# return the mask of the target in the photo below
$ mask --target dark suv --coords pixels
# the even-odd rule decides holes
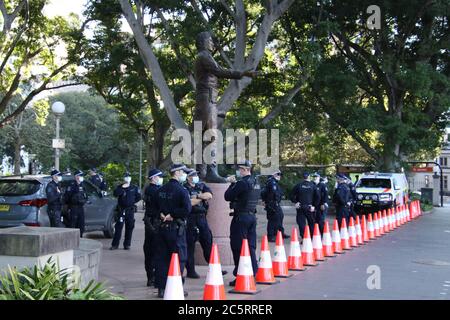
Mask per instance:
[[[24,175],[22,176],[9,176],[0,178],[0,228],[5,227],[11,227],[24,225],[31,226],[50,226],[49,219],[47,213],[47,202],[45,189],[47,184],[51,181],[51,177],[47,175]],[[88,201],[85,205],[85,232],[96,231],[103,231],[105,238],[112,238],[114,231],[114,223],[117,201],[88,181],[85,180],[84,184],[88,195]],[[70,175],[64,175],[61,184],[63,194],[70,182],[74,180],[74,177]],[[62,214],[64,218],[64,223],[67,224],[69,220],[66,204],[64,205]]]

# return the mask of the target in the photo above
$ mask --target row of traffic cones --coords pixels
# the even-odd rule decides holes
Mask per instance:
[[[403,205],[370,214],[366,218],[363,214],[361,220],[358,215],[355,220],[350,216],[348,229],[344,218],[340,229],[335,218],[332,232],[330,232],[328,221],[325,221],[323,234],[321,238],[318,223],[314,227],[314,233],[311,241],[309,226],[305,227],[302,247],[300,245],[297,227],[292,227],[290,250],[290,255],[286,258],[282,233],[278,230],[273,262],[272,260],[267,236],[262,237],[261,250],[256,277],[254,277],[250,255],[248,240],[244,239],[242,245],[235,286],[229,293],[250,294],[255,294],[261,291],[256,288],[256,283],[261,284],[272,285],[280,282],[276,278],[288,278],[292,276],[289,271],[302,271],[306,270],[305,266],[317,266],[319,261],[324,261],[330,257],[335,257],[340,254],[369,242],[388,233],[422,214],[419,201],[412,201],[409,206]],[[203,300],[226,300],[222,272],[217,245],[213,244],[203,296]],[[178,257],[178,253],[173,253],[170,265],[164,298],[166,300],[184,300],[184,294]]]

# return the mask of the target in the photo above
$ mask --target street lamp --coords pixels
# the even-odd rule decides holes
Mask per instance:
[[[51,108],[53,113],[54,113],[56,120],[56,137],[53,141],[52,145],[55,150],[55,169],[59,171],[59,162],[60,152],[59,150],[64,148],[64,140],[59,138],[60,124],[60,119],[65,110],[65,106],[62,102],[58,101],[53,103]]]

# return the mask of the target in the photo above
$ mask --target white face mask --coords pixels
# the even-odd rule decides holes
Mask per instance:
[[[241,175],[240,170],[236,170],[236,177],[241,177]]]
[[[328,182],[327,178],[326,180],[325,178],[323,181],[324,184],[327,184]]]
[[[314,184],[319,184],[320,182],[320,178],[315,178],[314,182],[316,183]]]
[[[57,182],[61,182],[62,180],[62,176],[57,176]]]
[[[131,177],[125,177],[124,180],[126,183],[130,183],[131,181]]]
[[[187,174],[185,173],[183,173],[179,178],[179,182],[182,183],[184,183],[185,182],[187,178]]]
[[[192,183],[195,184],[197,184],[199,181],[199,177],[198,176],[194,176],[192,179]]]
[[[163,183],[163,178],[159,177],[158,178],[156,181],[156,185],[161,186]]]
[[[80,176],[79,179],[79,181],[80,183],[84,181],[84,177]]]

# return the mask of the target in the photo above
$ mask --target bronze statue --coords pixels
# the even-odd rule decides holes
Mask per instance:
[[[236,71],[222,68],[216,62],[211,53],[214,48],[213,41],[210,32],[202,32],[197,35],[196,44],[198,52],[195,64],[196,92],[196,105],[194,117],[194,121],[202,121],[202,134],[209,129],[217,129],[217,114],[218,78],[236,79],[240,79],[245,76],[250,77],[254,77],[259,73],[250,70],[244,71]],[[202,164],[197,165],[197,169],[201,178],[207,182],[218,183],[224,183],[227,181],[217,173],[217,166],[214,162],[208,165]],[[213,146],[211,154],[211,159],[215,159],[215,149]]]

